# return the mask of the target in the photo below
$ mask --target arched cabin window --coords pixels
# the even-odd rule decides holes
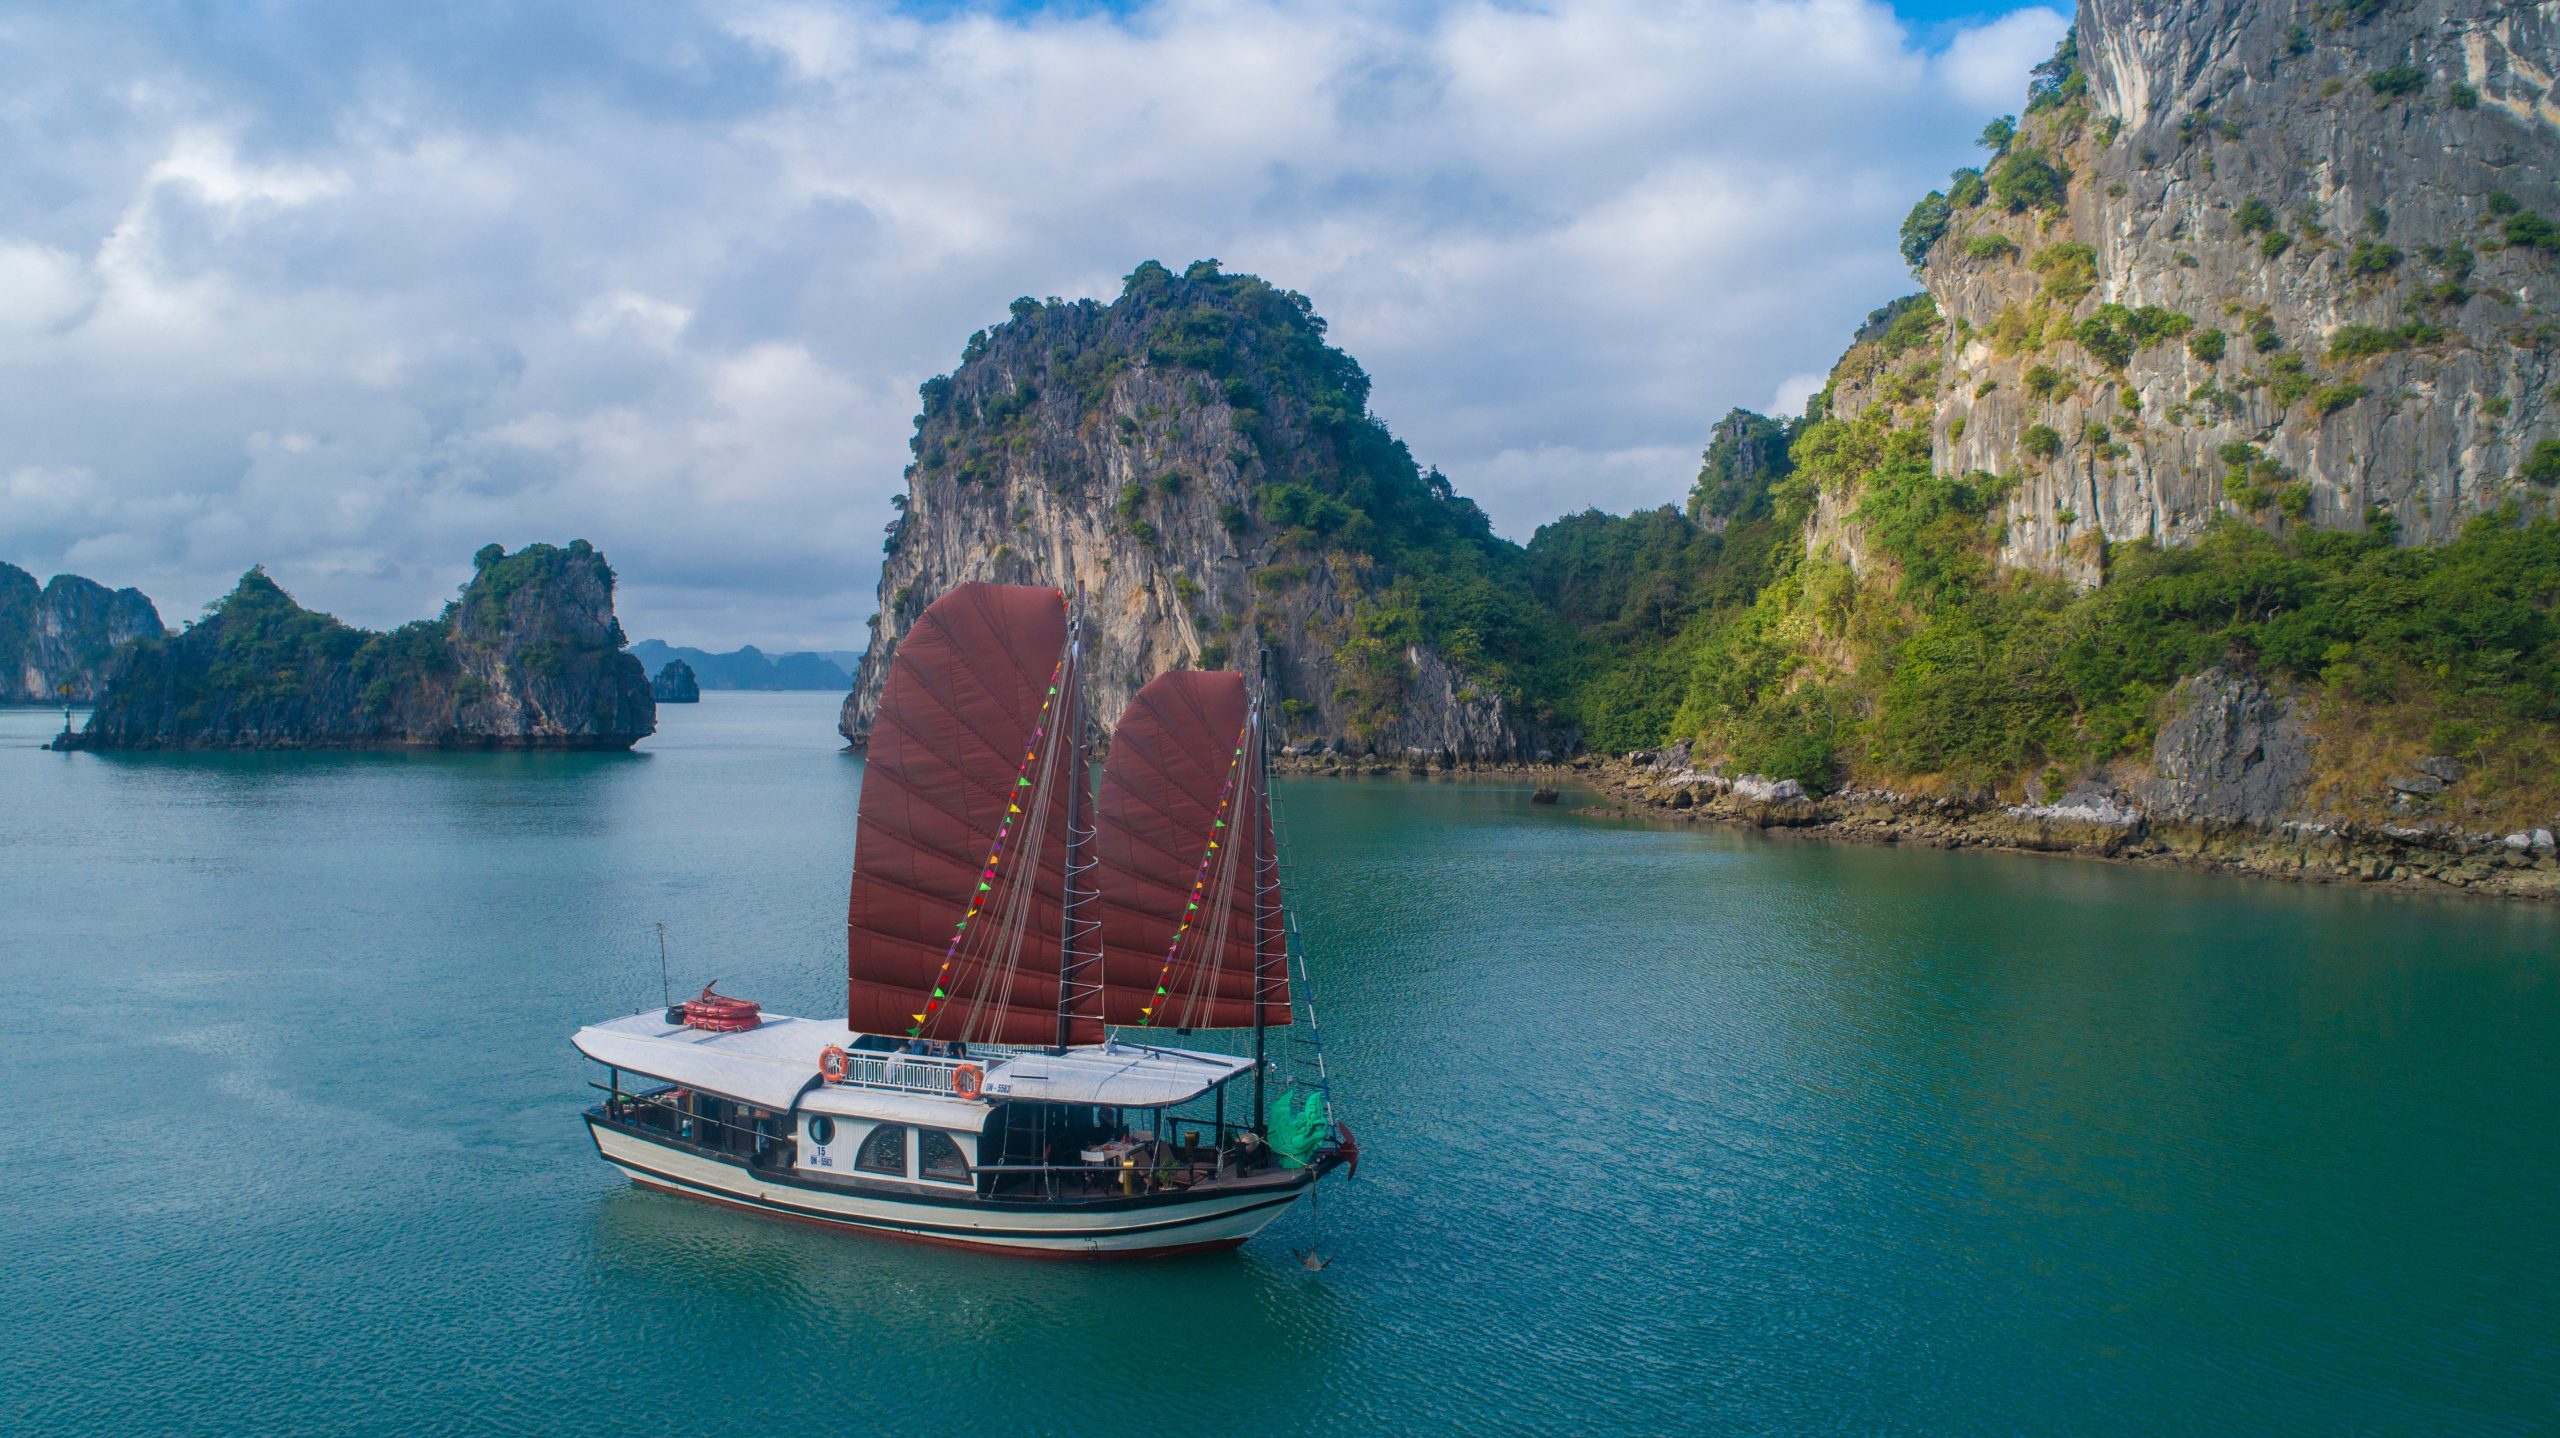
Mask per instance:
[[[833,1119],[824,1115],[814,1115],[807,1118],[805,1131],[811,1143],[822,1147],[832,1143],[835,1135],[835,1127]]]
[[[860,1171],[902,1178],[906,1177],[906,1147],[907,1127],[895,1124],[882,1124],[872,1130],[863,1140],[857,1152],[854,1166]]]
[[[919,1173],[924,1178],[948,1182],[968,1182],[971,1178],[967,1158],[957,1141],[948,1133],[931,1129],[919,1129]]]

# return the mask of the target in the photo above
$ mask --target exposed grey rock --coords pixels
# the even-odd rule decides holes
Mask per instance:
[[[94,703],[121,661],[123,648],[136,640],[161,636],[165,631],[154,605],[136,589],[113,590],[76,575],[56,575],[39,590],[31,574],[0,562],[0,703]]]
[[[2008,807],[2005,811],[2013,817],[2051,823],[2077,823],[2117,829],[2132,829],[2140,826],[2144,818],[2143,813],[2115,790],[2091,786],[2073,789],[2051,804],[2025,804]]]
[[[2418,797],[2430,797],[2441,793],[2446,786],[2445,781],[2431,774],[2390,777],[2386,782],[2390,789],[2400,794]]]
[[[2081,0],[2076,29],[2090,96],[2082,123],[2068,104],[2027,115],[2012,149],[2040,149],[2070,171],[2064,209],[2011,214],[1997,199],[1960,207],[1927,256],[1923,280],[1946,322],[1933,345],[1894,358],[1852,349],[1833,407],[1851,414],[1918,389],[1938,471],[2020,475],[2004,516],[2003,562],[2097,583],[2107,543],[2190,541],[2224,515],[2276,522],[2278,491],[2295,484],[2303,522],[2352,529],[2387,514],[2404,544],[2446,541],[2471,517],[2511,501],[2547,509],[2553,494],[2519,476],[2536,443],[2560,436],[2560,347],[2550,320],[2560,289],[2560,252],[2508,239],[2507,196],[2518,214],[2560,220],[2560,4],[2479,0],[2278,10],[2251,0]],[[2117,366],[2071,332],[2109,304],[2186,315],[2193,331],[2139,346]],[[1863,566],[1852,496],[1819,503],[1813,539]],[[2086,293],[2056,292],[2063,245],[2089,247]],[[2374,78],[2407,65],[2421,74],[2413,92],[2386,96]],[[2254,464],[2233,497],[2226,446],[2254,446]],[[2057,455],[2030,455],[2026,434],[2041,425],[2060,441]],[[2189,342],[2208,328],[2224,333],[2219,356],[2200,354]]]
[[[1801,801],[1807,798],[1806,792],[1798,781],[1793,779],[1775,779],[1754,775],[1743,775],[1731,780],[1731,791],[1736,797],[1759,803]]]
[[[964,580],[1046,584],[1085,591],[1087,705],[1108,729],[1141,683],[1182,665],[1260,673],[1267,653],[1275,734],[1288,744],[1322,738],[1342,752],[1394,756],[1411,749],[1472,759],[1513,759],[1542,747],[1495,688],[1419,642],[1382,650],[1360,625],[1390,599],[1386,577],[1367,557],[1307,538],[1313,531],[1263,516],[1269,490],[1339,476],[1345,417],[1311,407],[1294,377],[1307,356],[1251,338],[1266,331],[1234,319],[1236,305],[1265,302],[1219,278],[1168,277],[1159,268],[1113,303],[1017,304],[1014,319],[974,339],[960,369],[927,385],[904,512],[892,526],[867,658],[843,709],[838,730],[854,745],[866,743],[900,638],[932,600]]]
[[[2171,715],[2158,731],[2153,754],[2153,777],[2142,791],[2143,804],[2153,816],[2198,824],[2271,827],[2294,815],[2312,771],[2312,739],[2293,699],[2274,693],[2258,675],[2217,665],[2185,679],[2170,697]]]
[[[2447,785],[2458,782],[2462,773],[2461,765],[2454,758],[2437,756],[2418,759],[2415,766],[2418,771]]]

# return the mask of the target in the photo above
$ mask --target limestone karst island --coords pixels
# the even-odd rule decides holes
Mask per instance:
[[[2160,858],[2323,879],[2392,880],[2560,897],[2551,831],[2560,821],[2560,372],[2554,372],[2560,135],[2532,102],[2395,63],[2445,22],[2390,10],[2343,27],[2249,26],[2212,7],[2094,6],[2032,78],[2021,113],[1985,125],[1980,157],[1916,203],[1899,235],[1921,291],[1879,304],[1801,415],[1727,414],[1684,501],[1648,512],[1567,514],[1515,546],[1369,411],[1370,382],[1303,296],[1218,267],[1139,265],[1114,301],[1015,302],[1009,320],[972,336],[958,370],[928,383],[883,568],[869,664],[840,727],[861,742],[904,625],[959,580],[1083,582],[1094,599],[1106,718],[1154,667],[1181,662],[1268,675],[1286,744],[1329,769],[1569,762],[1636,804],[1842,834]]]
[[[2551,1297],[2560,1275],[2560,485],[2560,0],[1555,0],[1374,6],[1185,0],[476,5],[384,13],[37,0],[6,22],[0,319],[0,988],[17,1011],[0,1377],[9,1433],[772,1432],[914,1426],[1020,1433],[2535,1433],[2560,1409]]]

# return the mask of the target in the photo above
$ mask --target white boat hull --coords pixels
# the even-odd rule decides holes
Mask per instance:
[[[940,1199],[858,1191],[836,1185],[781,1181],[772,1175],[647,1138],[591,1119],[588,1126],[602,1157],[632,1180],[647,1187],[788,1219],[909,1239],[1024,1254],[1092,1258],[1146,1257],[1238,1246],[1264,1229],[1312,1185],[1313,1176],[1284,1187],[1261,1186],[1207,1194],[1164,1195],[1133,1203],[996,1204],[962,1198]]]

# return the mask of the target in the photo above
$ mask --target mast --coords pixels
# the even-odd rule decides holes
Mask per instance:
[[[1069,1046],[1080,989],[1089,992],[1097,985],[1084,971],[1087,963],[1100,963],[1100,952],[1085,956],[1077,948],[1087,926],[1083,901],[1092,891],[1080,886],[1080,876],[1091,866],[1088,855],[1091,827],[1084,811],[1090,777],[1090,750],[1081,701],[1081,646],[1085,588],[1079,580],[1069,623],[1061,698],[1061,722],[1068,726],[1061,752],[1069,765],[1065,797],[1065,880],[1061,929],[1055,1048],[1061,1053]]]
[[[1268,951],[1265,898],[1277,888],[1264,882],[1269,808],[1268,794],[1267,741],[1263,730],[1260,697],[1258,693],[1248,719],[1251,747],[1253,813],[1245,816],[1251,833],[1249,881],[1254,887],[1252,951],[1254,980],[1254,1132],[1264,1129],[1267,1019]]]

